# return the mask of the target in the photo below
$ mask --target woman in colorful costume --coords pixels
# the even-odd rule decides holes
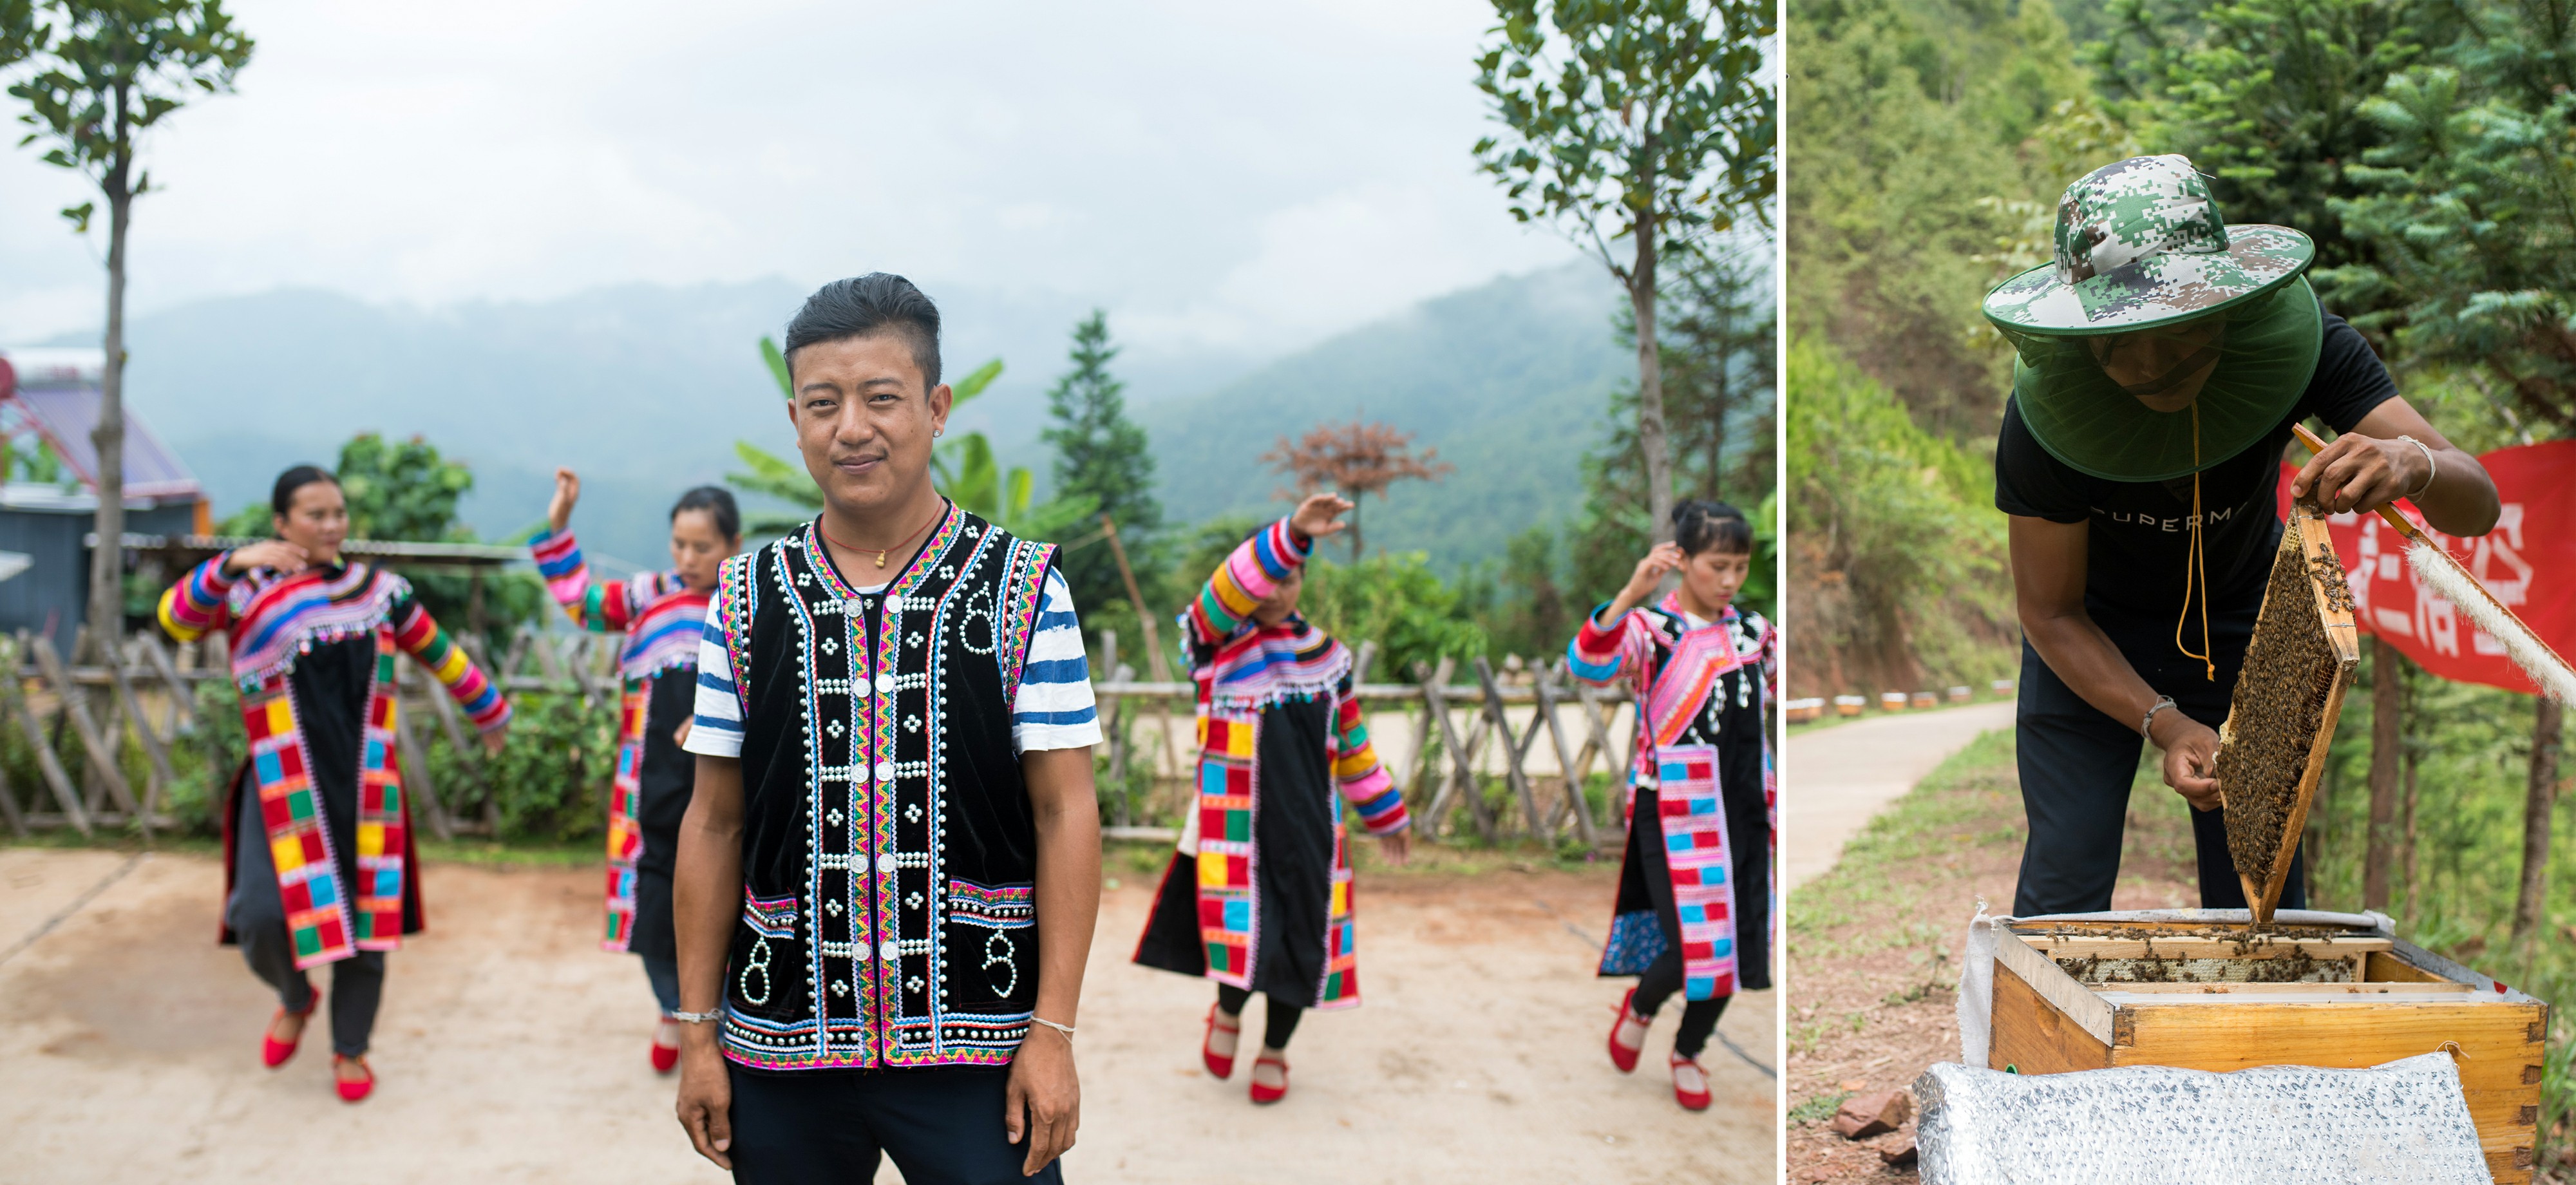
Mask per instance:
[[[1391,862],[1405,862],[1410,821],[1401,796],[1371,747],[1354,687],[1350,650],[1295,614],[1304,564],[1316,539],[1338,533],[1350,502],[1328,494],[1307,498],[1293,515],[1263,529],[1232,552],[1181,618],[1197,688],[1201,788],[1134,959],[1141,964],[1218,981],[1203,1040],[1203,1059],[1211,1075],[1227,1079],[1233,1068],[1244,1006],[1256,990],[1268,1000],[1264,1046],[1252,1072],[1249,1095],[1255,1103],[1275,1102],[1287,1092],[1286,1046],[1304,1010],[1358,1006],[1350,874],[1336,791],[1350,801]]]
[[[577,474],[558,468],[547,530],[530,545],[552,596],[581,628],[626,635],[619,662],[623,682],[618,757],[607,817],[606,951],[638,954],[661,1013],[649,1056],[657,1073],[675,1069],[679,1054],[677,955],[671,910],[671,878],[679,828],[691,797],[695,760],[681,749],[694,711],[698,648],[721,563],[740,550],[740,516],[730,492],[716,486],[688,490],[670,512],[672,570],[638,574],[621,583],[594,582],[567,522],[581,492]]]
[[[1569,649],[1573,676],[1598,687],[1625,682],[1640,704],[1627,812],[1629,824],[1614,917],[1598,974],[1641,977],[1621,1004],[1609,1040],[1609,1056],[1623,1073],[1635,1069],[1651,1019],[1677,989],[1686,998],[1671,1060],[1676,1100],[1687,1110],[1704,1110],[1711,1101],[1706,1075],[1696,1060],[1734,991],[1769,988],[1770,886],[1776,799],[1764,710],[1777,676],[1777,634],[1761,616],[1730,604],[1749,571],[1754,535],[1741,513],[1723,503],[1685,501],[1674,508],[1675,542],[1659,544],[1638,564],[1628,585],[1584,623]],[[1680,572],[1680,587],[1651,606],[1645,604],[1666,573]]]
[[[240,945],[251,970],[278,992],[282,1004],[264,1036],[263,1061],[274,1069],[292,1056],[319,995],[306,976],[313,967],[332,966],[333,1073],[341,1098],[354,1103],[370,1093],[375,1077],[364,1059],[381,994],[386,953],[424,926],[410,812],[397,761],[395,652],[406,651],[437,677],[497,752],[511,710],[495,688],[418,603],[404,578],[340,556],[348,515],[337,479],[313,466],[298,466],[279,476],[271,497],[275,537],[206,560],[162,596],[158,619],[170,635],[184,642],[225,629],[248,736],[248,757],[228,786],[224,812],[227,891],[221,941]]]

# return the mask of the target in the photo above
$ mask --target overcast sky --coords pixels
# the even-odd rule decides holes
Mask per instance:
[[[258,48],[234,95],[202,98],[153,133],[145,158],[160,192],[139,201],[132,250],[132,308],[300,285],[419,305],[551,297],[615,282],[693,283],[779,275],[805,284],[875,268],[990,289],[1065,292],[1112,308],[1122,338],[1161,350],[1279,351],[1460,286],[1573,258],[1562,239],[1511,222],[1496,186],[1474,172],[1469,147],[1487,128],[1470,61],[1493,16],[1486,0],[1287,0],[1255,5],[1126,1],[898,3],[444,0],[438,3],[232,0]],[[79,239],[53,212],[93,194],[10,137],[0,140],[0,344],[99,324],[105,230]]]

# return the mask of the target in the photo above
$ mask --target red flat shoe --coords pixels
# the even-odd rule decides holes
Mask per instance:
[[[1634,1015],[1631,1006],[1635,992],[1632,986],[1615,1009],[1617,1016],[1608,1037],[1607,1046],[1611,1062],[1623,1073],[1634,1072],[1642,1051],[1642,1032],[1639,1045],[1629,1046],[1621,1044],[1618,1038],[1622,1026],[1632,1021],[1642,1029],[1650,1024],[1650,1018]]]
[[[1256,1070],[1250,1081],[1249,1094],[1252,1102],[1256,1104],[1271,1104],[1280,1101],[1288,1092],[1287,1078],[1288,1066],[1284,1059],[1265,1056],[1256,1058]],[[1282,1084],[1275,1089],[1266,1087],[1260,1082],[1257,1071],[1258,1067],[1265,1064],[1278,1066]]]
[[[273,1031],[276,1019],[282,1019],[291,1013],[281,1006],[272,1019],[270,1026],[263,1031],[262,1059],[265,1066],[273,1069],[281,1066],[292,1057],[299,1047],[303,1030],[299,1029],[297,1040],[293,1042],[277,1042],[269,1033]],[[318,1006],[321,993],[316,988],[305,1009],[292,1015],[309,1018]]]
[[[1203,1063],[1210,1073],[1219,1080],[1229,1079],[1235,1062],[1235,1056],[1230,1054],[1221,1057],[1212,1050],[1213,1033],[1222,1029],[1240,1035],[1240,1024],[1228,1026],[1218,1024],[1219,1006],[1211,1004],[1202,1046]]]
[[[1676,1101],[1686,1110],[1695,1112],[1707,1110],[1711,1104],[1711,1096],[1705,1071],[1695,1059],[1674,1053],[1671,1060]]]
[[[677,1047],[663,1045],[659,1040],[658,1031],[651,1047],[650,1057],[652,1065],[657,1074],[668,1074],[675,1068],[678,1062],[680,1051]]]
[[[356,1103],[368,1098],[375,1083],[375,1076],[363,1057],[348,1058],[335,1055],[333,1061],[336,1090],[342,1100],[349,1103]],[[353,1062],[368,1076],[357,1082],[337,1078],[338,1067],[345,1062]]]

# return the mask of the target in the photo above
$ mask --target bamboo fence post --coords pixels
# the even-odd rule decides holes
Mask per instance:
[[[1450,757],[1449,772],[1426,815],[1430,827],[1435,833],[1452,799],[1462,791],[1469,802],[1471,818],[1477,827],[1480,837],[1489,842],[1494,838],[1489,809],[1484,804],[1474,765],[1485,734],[1485,720],[1480,712],[1466,742],[1461,743],[1454,729],[1442,681],[1427,679],[1420,685],[1438,724],[1444,747]]]
[[[1427,816],[1428,806],[1424,799],[1424,782],[1432,773],[1434,714],[1431,697],[1425,696],[1414,736],[1416,748],[1412,755],[1414,770],[1406,782],[1407,797],[1417,803],[1422,803]],[[1414,673],[1417,680],[1445,684],[1454,669],[1454,658],[1442,657],[1434,669],[1417,662]]]
[[[4,769],[0,769],[0,814],[5,814],[6,820],[16,835],[22,838],[29,834],[29,826]]]
[[[1564,660],[1560,657],[1556,663],[1538,666],[1534,672],[1533,688],[1539,711],[1545,721],[1559,766],[1565,801],[1565,809],[1573,815],[1580,839],[1586,846],[1597,846],[1598,838],[1588,805],[1588,797],[1582,780],[1578,779],[1565,733],[1558,715],[1554,679],[1562,669]]]
[[[394,710],[398,746],[412,768],[405,782],[406,790],[416,786],[427,810],[431,827],[441,840],[452,840],[454,836],[453,824],[433,783],[429,768],[428,752],[409,713],[400,702],[401,679],[398,675]],[[422,678],[416,681],[431,684],[427,691],[434,701],[444,696],[444,687],[434,679]]]
[[[150,837],[151,821],[167,785],[176,780],[165,745],[133,689],[121,662],[109,666],[111,681],[126,716],[131,719],[136,736],[147,757],[151,775],[141,805],[141,828],[146,839]]]
[[[1505,760],[1507,781],[1522,805],[1533,836],[1552,846],[1555,841],[1554,829],[1542,816],[1524,770],[1522,745],[1516,740],[1509,724],[1504,703],[1489,660],[1480,654],[1473,663],[1483,692],[1485,707],[1500,738]],[[1536,721],[1527,735],[1535,736]]]
[[[40,772],[66,817],[83,836],[92,836],[93,828],[88,814],[26,697],[24,688],[13,661],[8,678],[4,682],[9,711],[17,720],[35,755]],[[29,649],[28,636],[22,632],[20,636],[20,650]]]
[[[136,644],[146,661],[169,689],[172,699],[171,736],[177,736],[193,732],[197,725],[194,703],[194,688],[183,679],[173,664],[171,656],[156,632],[147,632],[138,636]]]
[[[62,708],[83,745],[92,769],[98,776],[108,796],[130,816],[139,811],[139,805],[116,763],[114,751],[87,710],[86,702],[48,638],[39,635],[32,638],[32,648],[45,679],[55,686]]]

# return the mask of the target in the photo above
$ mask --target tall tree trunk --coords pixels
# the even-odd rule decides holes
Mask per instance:
[[[1727,487],[1723,465],[1731,393],[1730,384],[1731,359],[1721,347],[1714,368],[1706,380],[1710,386],[1711,440],[1709,450],[1709,497],[1723,501]],[[1721,343],[1731,341],[1731,322],[1720,322],[1728,327],[1719,331],[1718,339]]]
[[[1647,484],[1648,506],[1652,520],[1651,539],[1659,543],[1674,539],[1670,517],[1674,501],[1659,352],[1655,333],[1657,244],[1655,220],[1649,215],[1637,218],[1635,258],[1629,285],[1636,331],[1639,377],[1638,408],[1638,441]]]
[[[2512,941],[2521,945],[2542,925],[2561,737],[2562,707],[2544,694],[2538,699],[2527,789],[2522,872],[2512,927]]]
[[[2373,709],[2369,807],[2364,860],[2363,904],[2366,909],[2385,911],[2390,899],[2391,844],[2400,770],[2402,695],[2399,670],[2404,660],[2387,641],[2373,638]]]
[[[106,187],[110,214],[107,309],[100,411],[92,439],[97,455],[97,507],[93,528],[98,541],[91,558],[91,587],[87,614],[93,662],[118,652],[124,599],[121,539],[124,532],[122,375],[124,360],[123,314],[127,236],[132,195],[126,190],[127,161],[120,159],[109,171]]]

